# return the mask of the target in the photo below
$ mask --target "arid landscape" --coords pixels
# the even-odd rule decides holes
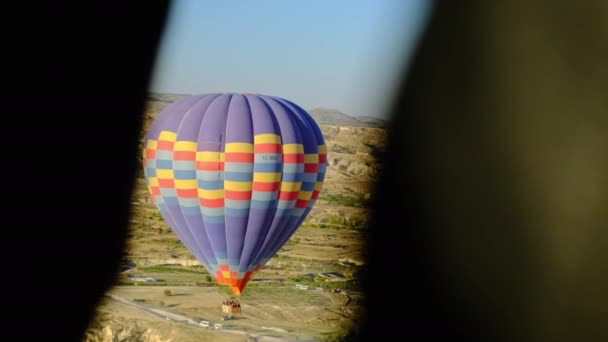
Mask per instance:
[[[107,293],[98,309],[96,318],[87,332],[85,341],[224,341],[337,340],[350,329],[356,329],[361,310],[362,295],[359,290],[358,279],[359,270],[364,263],[362,232],[367,226],[367,209],[374,179],[379,171],[376,158],[384,149],[385,132],[380,121],[367,118],[359,120],[333,110],[313,109],[311,113],[320,124],[326,140],[329,166],[321,195],[315,207],[302,226],[276,255],[256,275],[247,287],[241,299],[242,313],[233,319],[224,320],[220,307],[223,300],[232,295],[227,288],[215,284],[204,268],[177,238],[151,201],[141,171],[135,182],[128,245],[121,271],[115,286]],[[168,94],[150,94],[144,118],[144,133],[159,111],[179,96]],[[345,121],[361,123],[347,126],[341,124]]]

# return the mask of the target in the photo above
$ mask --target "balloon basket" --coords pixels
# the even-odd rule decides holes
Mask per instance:
[[[223,301],[222,306],[222,313],[224,313],[230,315],[236,315],[241,313],[241,308],[240,304],[236,299],[232,298]]]

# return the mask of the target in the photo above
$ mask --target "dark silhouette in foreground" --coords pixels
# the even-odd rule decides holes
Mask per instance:
[[[608,3],[599,1],[580,3],[539,0],[535,1],[439,1],[396,102],[391,119],[388,145],[377,189],[368,239],[369,276],[366,283],[368,317],[361,335],[364,340],[373,340],[389,329],[397,329],[402,340],[531,341],[603,341],[607,339],[608,237],[608,153],[608,102],[604,92],[608,87],[606,62],[608,55]],[[400,315],[385,315],[384,297],[387,292],[394,294]]]
[[[3,223],[3,284],[9,292],[3,298],[2,307],[8,318],[2,331],[2,340],[39,341],[80,341],[99,300],[115,280],[125,243],[131,193],[144,100],[167,7],[167,2],[80,1],[26,2],[18,8],[3,12],[12,19],[9,28],[4,31],[3,56],[10,59],[4,63],[3,83],[8,90],[3,91],[3,191],[5,219]]]

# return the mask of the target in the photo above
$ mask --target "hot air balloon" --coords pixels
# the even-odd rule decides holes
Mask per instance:
[[[261,95],[222,93],[187,97],[174,102],[159,113],[145,136],[143,156],[145,178],[153,201],[163,217],[183,243],[204,266],[217,283],[229,286],[236,296],[240,296],[249,280],[282,246],[293,234],[310,212],[321,190],[327,163],[323,134],[317,124],[307,112],[292,102],[281,98]]]

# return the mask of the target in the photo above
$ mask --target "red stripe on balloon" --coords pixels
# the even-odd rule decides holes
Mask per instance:
[[[295,206],[297,208],[306,208],[307,206],[309,201],[307,200],[297,200]]]
[[[200,162],[200,161],[196,163],[196,170],[213,171],[218,171],[223,170],[223,163],[217,162]]]
[[[160,187],[163,188],[174,188],[174,180],[172,179],[160,179],[159,177],[158,182]]]
[[[254,161],[254,157],[253,153],[232,152],[228,153],[225,153],[225,162],[234,162],[253,163]]]
[[[293,191],[291,192],[287,191],[281,191],[279,195],[279,200],[287,200],[289,201],[297,199],[299,192],[300,191]]]
[[[284,154],[283,157],[283,162],[286,163],[303,163],[304,161],[304,154]]]
[[[173,158],[174,160],[187,161],[194,161],[196,158],[196,152],[192,151],[175,151],[173,154]]]
[[[280,186],[280,182],[254,182],[253,185],[253,191],[270,192],[274,192],[279,190]]]
[[[238,191],[224,190],[224,194],[226,199],[239,200],[251,200],[252,195],[251,191]]]
[[[174,142],[169,141],[159,140],[157,144],[157,149],[160,150],[166,150],[171,151],[173,150]]]
[[[308,163],[304,164],[304,172],[307,173],[314,173],[318,172],[318,164],[316,163]]]
[[[257,153],[277,153],[277,154],[282,152],[282,149],[280,144],[255,144],[254,147],[254,152]]]
[[[198,197],[198,193],[196,188],[194,189],[176,189],[177,196],[180,198],[194,198]]]
[[[202,206],[209,208],[215,208],[224,207],[224,200],[223,198],[219,199],[211,199],[199,198],[199,204]]]

